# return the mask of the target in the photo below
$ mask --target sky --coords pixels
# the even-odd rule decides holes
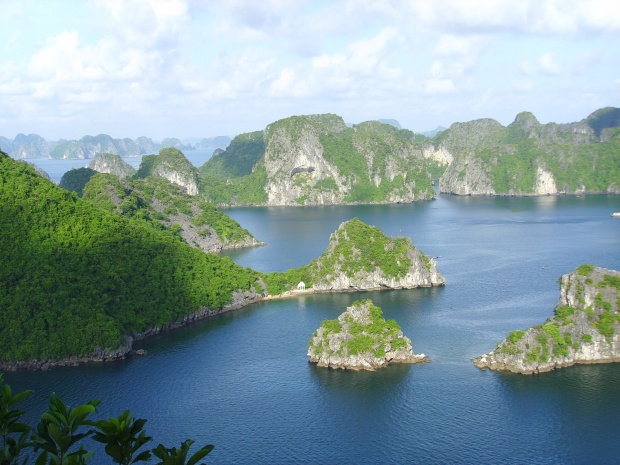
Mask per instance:
[[[265,129],[269,123],[294,115],[335,113],[349,123],[380,119],[397,119],[403,127],[418,132],[480,118],[492,118],[507,126],[520,111],[531,111],[541,123],[579,121],[601,107],[620,106],[620,1],[609,0],[161,0],[0,0],[0,135],[12,139],[19,133],[38,134],[49,140],[78,139],[86,135],[108,134],[115,138],[147,136],[157,140],[167,137],[185,139],[237,134]]]

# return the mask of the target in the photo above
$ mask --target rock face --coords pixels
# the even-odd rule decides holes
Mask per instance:
[[[123,161],[121,157],[118,155],[107,153],[101,153],[91,162],[86,166],[89,168],[99,172],[112,174],[121,178],[129,177],[134,175],[136,171],[132,166]]]
[[[313,335],[308,345],[308,354],[310,361],[324,367],[358,370],[374,370],[385,367],[392,363],[421,363],[426,361],[426,356],[413,354],[411,340],[405,337],[397,323],[393,320],[385,321],[381,309],[373,304],[370,300],[356,302],[335,320],[326,320]]]
[[[554,315],[543,324],[521,331],[513,331],[493,352],[471,359],[477,367],[526,374],[543,372],[580,363],[604,363],[620,361],[620,315],[618,306],[620,301],[620,272],[587,265],[583,265],[571,273],[561,277],[560,299],[554,311]]]
[[[487,195],[526,196],[560,194],[604,193],[620,193],[620,179],[617,170],[607,168],[620,165],[620,108],[605,108],[595,112],[580,122],[562,124],[550,123],[542,125],[530,112],[519,113],[511,124],[506,127],[493,120],[482,119],[464,123],[456,123],[435,138],[432,145],[425,149],[424,156],[450,164],[439,180],[439,192],[460,195]]]
[[[343,224],[331,235],[329,245],[326,251],[309,265],[309,271],[312,277],[312,289],[316,291],[326,291],[394,289],[439,286],[445,284],[445,279],[437,270],[435,262],[414,246],[408,238],[390,238],[375,227],[369,226],[355,218]]]
[[[141,164],[136,176],[139,178],[144,178],[148,176],[153,176],[166,179],[172,183],[182,187],[187,194],[193,196],[198,194],[198,171],[186,157],[178,149],[170,148],[161,149],[158,155],[149,155],[142,158]]]
[[[435,195],[430,180],[429,163],[423,154],[422,145],[418,140],[423,138],[409,131],[375,121],[368,121],[349,128],[338,115],[325,114],[290,117],[270,124],[263,133],[250,133],[236,137],[226,151],[209,160],[201,169],[204,174],[217,177],[220,183],[234,187],[223,203],[230,205],[255,204],[276,206],[323,205],[369,203],[397,203],[433,199]],[[221,203],[221,191],[211,194],[214,202]],[[244,189],[253,188],[252,196],[244,195]]]

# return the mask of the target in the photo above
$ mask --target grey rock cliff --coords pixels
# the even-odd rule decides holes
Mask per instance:
[[[93,161],[87,164],[87,167],[96,171],[103,173],[109,173],[122,178],[133,176],[136,171],[133,167],[124,161],[122,159],[119,155],[107,153],[98,154]]]
[[[325,253],[310,264],[310,272],[313,276],[312,290],[325,292],[348,290],[352,291],[386,289],[407,289],[421,287],[441,286],[445,284],[445,278],[438,272],[435,261],[418,249],[406,238],[388,238],[377,228],[368,226],[356,218],[342,224],[330,237],[330,242]],[[381,243],[379,250],[372,248],[372,243]],[[384,266],[391,261],[392,267]]]
[[[560,298],[555,308],[554,315],[543,324],[521,331],[513,331],[494,351],[472,359],[477,367],[527,374],[543,372],[580,363],[604,363],[620,361],[620,315],[618,307],[620,299],[620,272],[585,265],[572,272],[561,277]]]
[[[417,355],[413,353],[411,340],[405,337],[395,321],[387,321],[383,319],[381,309],[373,305],[370,299],[362,302],[356,302],[351,306],[335,320],[324,322],[314,334],[309,342],[308,355],[311,362],[316,363],[321,367],[326,367],[357,370],[375,370],[396,363],[421,363],[427,361],[424,354]]]

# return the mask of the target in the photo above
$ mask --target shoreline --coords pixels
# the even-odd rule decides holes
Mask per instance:
[[[317,294],[363,292],[368,292],[380,290],[393,290],[438,287],[446,284],[435,285],[422,285],[409,288],[392,288],[380,287],[364,289],[345,289],[319,290],[311,289],[286,291],[276,295],[265,295],[253,293],[249,291],[237,291],[237,296],[242,298],[235,303],[235,292],[233,292],[233,302],[229,305],[214,309],[202,308],[191,313],[185,315],[181,321],[167,323],[160,328],[154,327],[148,329],[141,333],[126,335],[125,343],[113,350],[96,348],[91,355],[75,355],[55,360],[28,360],[0,361],[0,372],[33,371],[44,371],[61,367],[74,367],[85,364],[94,363],[103,363],[124,360],[135,355],[142,356],[144,353],[138,353],[133,347],[134,342],[143,340],[187,326],[199,321],[225,313],[242,309],[253,304],[264,302]]]

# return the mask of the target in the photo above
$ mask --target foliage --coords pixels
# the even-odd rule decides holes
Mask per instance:
[[[409,196],[412,191],[416,198],[434,198],[434,192],[431,185],[428,162],[421,156],[421,145],[412,132],[376,122],[363,123],[353,128],[348,128],[340,116],[328,114],[323,115],[295,116],[274,122],[263,132],[248,133],[236,137],[225,152],[214,156],[200,168],[202,180],[201,191],[209,201],[224,205],[262,204],[267,201],[266,187],[268,180],[265,165],[265,153],[275,159],[299,149],[300,139],[309,134],[318,138],[322,148],[323,157],[338,168],[339,178],[344,178],[350,189],[344,201],[365,203],[384,202],[395,196]],[[314,198],[314,192],[335,192],[340,186],[333,177],[322,179],[311,185],[306,178],[299,176],[293,181],[301,191],[296,201],[301,205]],[[387,173],[395,170],[400,174],[394,177]],[[377,186],[375,179],[381,180]]]
[[[616,289],[616,290],[620,290],[620,277],[607,274],[604,274],[603,278],[597,285],[597,287],[603,288],[604,287],[612,287]]]
[[[579,275],[588,277],[587,276],[594,270],[594,265],[590,264],[586,264],[579,266],[576,271]]]
[[[194,442],[191,440],[187,440],[182,443],[180,448],[167,448],[160,444],[157,448],[153,449],[153,454],[161,460],[155,465],[196,465],[199,461],[213,450],[214,446],[210,445],[205,446],[194,453],[191,457],[187,458],[187,454],[189,453],[189,449]]]
[[[61,188],[76,192],[81,198],[84,187],[88,182],[92,176],[96,175],[98,171],[83,167],[85,168],[72,169],[65,173],[62,177],[59,184]]]
[[[194,441],[188,439],[182,443],[180,448],[167,448],[161,444],[150,450],[144,450],[134,457],[138,450],[152,440],[143,429],[146,419],[134,420],[133,414],[127,410],[117,417],[113,417],[108,420],[93,421],[88,418],[97,412],[98,400],[92,400],[74,408],[64,403],[55,393],[50,396],[48,410],[42,414],[36,429],[17,420],[26,412],[10,408],[33,391],[26,391],[13,395],[10,386],[4,382],[0,373],[0,432],[3,438],[0,450],[0,464],[7,465],[28,464],[28,457],[19,457],[31,453],[38,454],[35,465],[85,465],[95,452],[84,449],[84,440],[91,435],[94,440],[105,444],[104,452],[115,463],[126,465],[148,460],[153,453],[159,460],[158,465],[197,465],[199,461],[213,450],[214,445],[206,445],[188,457],[189,450]]]
[[[534,193],[537,172],[539,168],[551,173],[558,191],[572,193],[584,190],[588,192],[606,192],[620,189],[620,141],[617,137],[618,116],[620,109],[606,108],[594,113],[583,122],[564,125],[552,123],[541,125],[531,113],[520,113],[513,123],[506,128],[493,120],[477,120],[466,123],[456,123],[436,137],[434,142],[436,146],[443,145],[455,156],[455,166],[468,166],[472,169],[482,169],[495,192],[501,195]],[[588,132],[586,124],[594,128],[594,134]],[[452,173],[456,178],[460,175]]]
[[[42,414],[39,422],[32,436],[32,441],[35,452],[42,450],[36,461],[36,465],[64,465],[85,464],[92,454],[85,450],[82,445],[77,446],[79,441],[92,434],[92,430],[84,432],[82,427],[92,424],[85,419],[96,410],[99,400],[93,400],[74,408],[66,405],[53,393],[50,398],[48,411]]]
[[[28,437],[30,430],[28,425],[19,421],[24,414],[24,411],[12,408],[15,404],[33,392],[29,390],[13,395],[11,387],[3,382],[3,376],[0,372],[0,435],[2,438],[0,453],[0,463],[5,464],[9,464],[18,463],[21,452],[29,446]]]
[[[522,339],[525,334],[525,330],[516,330],[510,332],[507,338],[508,342],[515,343]]]
[[[339,269],[349,276],[354,276],[357,272],[364,271],[369,273],[374,272],[377,267],[387,276],[401,278],[405,276],[412,265],[412,261],[408,254],[409,250],[415,249],[408,238],[397,238],[393,239],[385,235],[379,228],[367,225],[357,218],[353,218],[335,232],[330,240],[330,246],[326,252],[310,264],[310,273],[317,280],[334,275]]]
[[[306,265],[298,268],[294,268],[290,269],[285,272],[273,272],[264,276],[264,280],[266,284],[268,293],[272,295],[278,295],[284,292],[296,289],[299,282],[303,281],[308,289],[311,287],[313,282],[311,274],[309,272],[309,267]]]
[[[150,451],[143,451],[134,458],[134,454],[144,445],[152,439],[146,433],[143,429],[146,420],[142,419],[135,420],[129,410],[125,410],[118,418],[113,417],[108,420],[101,420],[95,423],[98,430],[93,437],[94,440],[105,444],[105,450],[108,456],[112,458],[114,462],[123,465],[127,465],[141,461],[147,461],[151,455]]]
[[[369,323],[361,323],[354,320],[347,312],[343,323],[340,319],[330,320],[324,320],[320,326],[324,328],[323,339],[319,346],[314,348],[315,353],[329,347],[328,335],[341,333],[344,329],[347,336],[340,349],[341,354],[351,356],[366,353],[372,353],[377,357],[384,357],[387,350],[397,350],[406,348],[407,344],[396,321],[392,320],[385,320],[381,308],[373,304],[371,299],[353,302],[352,307],[367,307],[368,314],[370,319]],[[316,331],[309,343],[312,346]]]
[[[116,212],[127,217],[146,220],[157,230],[173,229],[173,221],[183,221],[188,230],[195,228],[203,235],[209,235],[213,234],[224,244],[246,241],[253,238],[250,232],[243,228],[234,220],[211,204],[203,201],[198,197],[187,195],[177,186],[162,178],[148,176],[144,179],[130,180],[121,180],[115,176],[107,174],[99,174],[91,178],[84,191],[84,198],[88,199],[105,209]]]
[[[201,308],[219,308],[231,302],[233,290],[250,290],[262,274],[235,265],[230,259],[205,254],[184,244],[172,235],[157,231],[143,220],[127,218],[106,211],[40,177],[31,167],[0,153],[0,222],[3,226],[3,241],[13,246],[0,248],[0,339],[0,361],[14,360],[57,359],[74,355],[90,355],[97,348],[117,349],[127,334],[137,333],[183,319],[186,315]]]
[[[140,166],[133,179],[143,179],[156,173],[159,168],[164,168],[178,173],[183,176],[192,176],[197,175],[197,171],[190,161],[185,157],[181,151],[175,148],[169,147],[160,150],[158,155],[148,155],[142,157]]]
[[[205,174],[222,178],[233,178],[246,176],[251,174],[253,168],[265,152],[265,144],[263,131],[256,131],[258,132],[247,133],[236,136],[230,143],[226,150],[213,156],[204,164],[200,167],[200,171]]]

